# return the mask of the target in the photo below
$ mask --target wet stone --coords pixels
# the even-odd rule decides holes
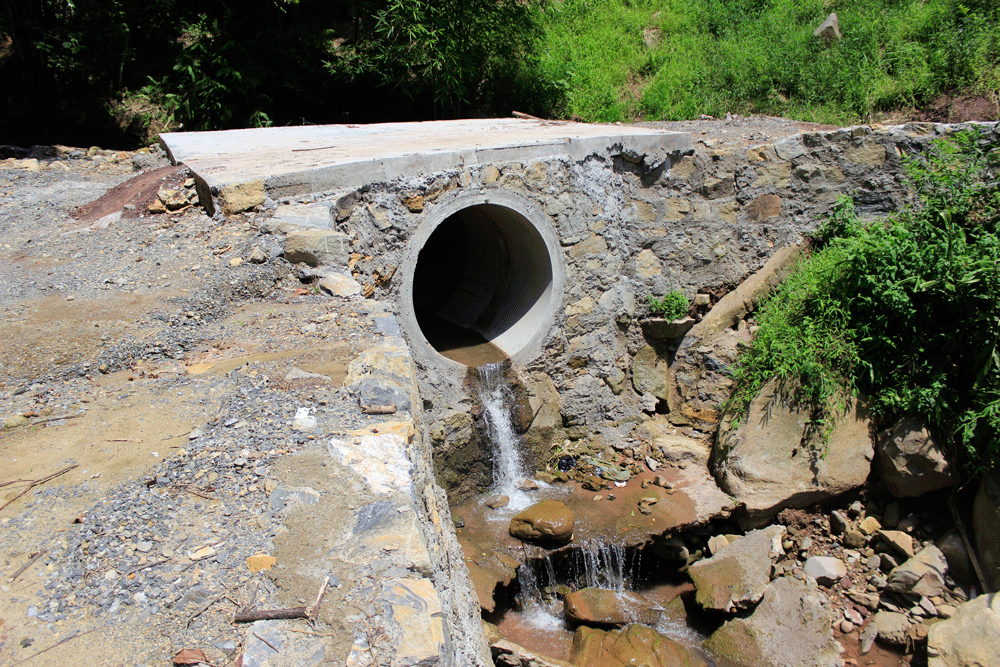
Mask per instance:
[[[550,544],[561,545],[571,542],[575,523],[575,514],[564,504],[554,500],[545,500],[531,506],[511,518],[509,530],[511,535],[525,541],[537,543],[545,545]]]

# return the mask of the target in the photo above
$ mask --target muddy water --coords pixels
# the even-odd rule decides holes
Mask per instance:
[[[533,562],[539,578],[527,587],[547,588],[554,582],[576,589],[586,586],[636,592],[665,608],[677,596],[694,590],[687,578],[676,573],[675,565],[638,549],[649,537],[687,520],[690,500],[681,492],[670,494],[663,488],[641,484],[659,474],[674,478],[679,487],[685,481],[671,469],[645,473],[628,481],[624,486],[596,493],[586,490],[575,483],[549,485],[528,493],[532,503],[545,498],[556,498],[572,508],[577,518],[572,544],[553,551],[526,544],[508,535],[509,518],[515,513],[512,508],[490,509],[478,499],[452,509],[466,523],[457,532],[481,600],[498,573],[490,570],[488,554],[491,550],[512,560]],[[497,608],[483,617],[496,625],[504,638],[541,655],[560,660],[570,659],[575,627],[564,620],[561,600],[553,596],[533,596],[529,602],[517,596],[525,586],[523,565],[519,576],[507,586],[498,586],[493,599]],[[701,646],[706,636],[688,624],[684,617],[670,617],[666,611],[654,629],[720,667],[739,667],[704,652]],[[660,496],[650,516],[634,510],[640,497]],[[635,545],[626,551],[624,544]]]
[[[494,615],[490,620],[496,624],[503,637],[535,653],[567,662],[571,656],[575,628],[563,618],[561,601],[554,604],[536,602],[524,608],[512,608]],[[670,616],[668,610],[654,628],[666,637],[698,652],[705,637],[688,626],[683,618]],[[679,595],[693,590],[689,583],[662,583],[645,587],[641,586],[635,587],[635,592],[664,607]],[[719,663],[713,658],[720,667],[736,667],[723,663]]]

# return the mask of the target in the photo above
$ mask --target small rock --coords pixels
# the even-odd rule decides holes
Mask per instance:
[[[883,572],[887,573],[891,572],[894,568],[898,567],[899,563],[898,558],[889,553],[884,553],[880,555],[880,565],[879,569]]]
[[[417,194],[403,199],[403,203],[407,206],[408,210],[415,213],[423,211],[424,207],[424,196]]]
[[[323,278],[319,282],[319,287],[325,292],[333,296],[346,297],[357,295],[362,293],[362,287],[353,277],[335,274]]]
[[[239,266],[243,263],[243,259],[239,257],[235,257],[230,259],[229,264],[234,267]]]
[[[952,605],[946,604],[936,605],[936,612],[937,616],[941,618],[946,619],[953,617],[956,612],[956,607]]]
[[[251,573],[255,573],[264,570],[270,570],[277,561],[275,557],[263,554],[259,554],[247,557],[246,562],[248,568]]]
[[[831,532],[836,535],[844,533],[850,524],[846,515],[840,510],[835,510],[830,515]]]
[[[188,552],[187,557],[193,561],[197,561],[206,559],[216,555],[216,550],[210,546],[205,546],[193,552]]]
[[[852,608],[844,609],[844,618],[849,621],[853,623],[854,625],[859,626],[863,623],[863,618],[861,614],[856,610]]]
[[[262,264],[267,260],[268,256],[267,253],[260,247],[258,246],[253,249],[248,261],[254,264]]]
[[[858,523],[858,530],[866,536],[873,534],[881,528],[880,522],[874,516],[869,516]]]
[[[505,507],[509,504],[510,500],[509,496],[505,495],[493,495],[485,501],[485,504],[492,509],[499,509]]]
[[[843,561],[836,557],[822,556],[815,556],[807,559],[804,566],[805,573],[810,577],[814,578],[817,582],[823,585],[831,585],[846,575],[847,569]]]
[[[944,587],[944,575],[947,571],[947,562],[944,556],[938,548],[932,544],[924,548],[913,557],[894,569],[888,578],[887,585],[888,589],[894,592],[908,595],[929,597],[939,595]]]
[[[166,213],[167,209],[163,202],[157,199],[148,205],[147,209],[149,213],[154,214],[161,214]]]
[[[952,531],[939,539],[935,543],[944,555],[948,563],[948,572],[956,582],[973,582],[974,572],[972,563],[962,538],[957,532]]]
[[[854,631],[855,627],[855,624],[848,620],[845,619],[840,621],[840,629],[844,634],[848,634]]]
[[[836,13],[831,13],[821,25],[814,30],[814,36],[825,40],[829,42],[840,41],[842,37],[839,27],[839,21]]]
[[[173,211],[181,209],[189,204],[187,192],[181,189],[160,189],[157,194],[158,200],[162,202],[167,211]]]
[[[25,426],[29,424],[30,420],[22,415],[14,415],[5,420],[3,427],[4,430],[10,430]]]
[[[913,539],[910,535],[902,531],[896,530],[879,530],[877,534],[882,541],[891,549],[903,557],[908,558],[914,555]]]
[[[136,545],[136,550],[142,553],[148,553],[152,547],[152,543],[148,541],[139,541]]]
[[[651,457],[645,457],[645,462],[648,468],[652,471],[656,471],[660,468],[660,463]]]
[[[657,475],[653,478],[652,483],[657,486],[666,489],[673,489],[674,485],[670,482],[662,475]]]
[[[873,623],[878,629],[878,637],[883,641],[895,646],[905,647],[907,642],[907,634],[911,624],[904,614],[888,611],[878,611],[873,618]]]
[[[864,546],[865,542],[865,537],[860,530],[848,529],[843,534],[841,541],[844,546],[850,548],[859,548]]]
[[[871,649],[878,634],[878,626],[873,622],[871,622],[862,628],[860,639],[860,650],[861,654],[867,654]]]
[[[619,625],[627,623],[642,623],[655,624],[659,617],[659,612],[655,610],[655,605],[638,594],[593,588],[585,588],[565,595],[565,617],[575,623],[583,623],[597,625]]]
[[[882,517],[882,523],[885,528],[890,529],[895,529],[897,527],[902,515],[902,511],[899,502],[894,500],[887,505]]]
[[[195,440],[203,436],[205,434],[199,429],[193,429],[188,435],[189,440]]]

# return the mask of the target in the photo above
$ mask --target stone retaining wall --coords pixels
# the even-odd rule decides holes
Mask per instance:
[[[1000,136],[997,124],[938,125],[914,123],[888,127],[859,126],[823,132],[806,132],[766,144],[738,149],[701,142],[691,151],[656,157],[630,154],[617,147],[578,160],[558,159],[500,163],[374,183],[355,191],[318,194],[285,202],[275,210],[275,229],[280,229],[282,212],[304,202],[328,217],[338,240],[337,260],[361,283],[365,295],[391,301],[401,299],[403,280],[399,270],[415,230],[439,207],[452,205],[456,200],[503,188],[538,208],[558,235],[565,271],[565,286],[553,325],[544,338],[541,353],[520,368],[535,415],[532,439],[536,442],[586,437],[595,425],[638,421],[642,407],[640,391],[664,398],[663,391],[643,384],[651,377],[665,385],[676,346],[645,340],[640,325],[647,297],[678,289],[693,298],[700,293],[701,314],[734,286],[761,267],[777,249],[801,243],[842,195],[849,196],[863,216],[882,216],[905,205],[904,166],[906,157],[925,150],[930,140],[970,127],[995,140]],[[427,355],[415,355],[435,451],[446,451],[453,461],[485,456],[467,436],[468,392],[463,388],[464,370]],[[699,396],[696,390],[684,398],[689,402],[683,422],[713,430],[717,417],[712,397]],[[466,479],[465,492],[478,481]]]

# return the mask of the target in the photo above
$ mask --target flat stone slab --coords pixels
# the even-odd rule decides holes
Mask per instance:
[[[581,158],[613,149],[635,160],[647,155],[660,162],[670,153],[691,148],[692,140],[689,134],[632,126],[586,124],[569,122],[513,119],[509,118],[402,123],[259,128],[209,132],[161,133],[160,138],[174,164],[183,163],[215,193],[234,183],[263,181],[269,196],[273,198],[357,187],[425,173],[481,165],[558,157]]]

